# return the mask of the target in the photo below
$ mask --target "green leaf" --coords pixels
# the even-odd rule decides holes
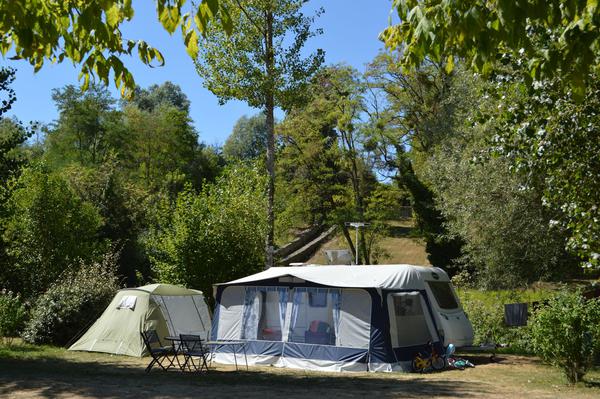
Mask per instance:
[[[120,11],[119,7],[117,3],[114,3],[106,12],[106,21],[109,26],[113,28],[117,26],[119,24],[120,20]]]
[[[191,30],[186,36],[185,44],[186,46],[186,50],[188,54],[191,58],[196,59],[197,56],[199,51],[198,38],[197,34],[195,30]]]

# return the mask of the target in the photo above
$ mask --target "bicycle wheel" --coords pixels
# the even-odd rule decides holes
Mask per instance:
[[[431,364],[433,369],[436,370],[441,370],[445,368],[446,364],[445,359],[441,357],[435,356],[437,357],[432,358]]]
[[[418,357],[412,360],[412,368],[413,372],[423,372],[423,360]]]

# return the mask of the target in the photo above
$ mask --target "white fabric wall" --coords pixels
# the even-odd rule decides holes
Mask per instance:
[[[217,334],[217,339],[222,340],[236,340],[241,338],[241,334],[243,314],[245,291],[245,287],[235,286],[231,286],[224,289],[221,298],[219,306],[219,316]]]
[[[204,336],[208,336],[211,324],[208,309],[203,297],[201,295],[187,296],[172,296],[152,295],[152,299],[159,305],[164,316],[171,335],[188,334],[196,334]]]
[[[341,295],[341,303],[340,320],[339,335],[336,339],[336,346],[340,346],[356,348],[368,348],[370,340],[371,318],[371,309],[372,303],[370,295],[365,290],[351,289],[343,289]]]

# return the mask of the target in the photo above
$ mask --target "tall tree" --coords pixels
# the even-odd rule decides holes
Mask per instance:
[[[236,99],[246,101],[250,106],[264,109],[267,129],[267,169],[269,176],[267,192],[268,201],[267,210],[268,231],[266,241],[266,268],[273,266],[274,232],[275,148],[274,125],[274,111],[276,106],[287,110],[297,100],[308,80],[323,62],[324,52],[319,50],[305,58],[301,58],[301,51],[306,41],[321,30],[312,31],[311,26],[315,17],[304,16],[301,11],[305,1],[301,0],[223,0],[219,2],[227,9],[236,28],[230,35],[226,34],[226,26],[218,21],[209,25],[205,33],[206,41],[200,50],[196,63],[197,71],[204,79],[204,85],[220,98],[221,102]]]
[[[243,116],[239,118],[234,127],[232,132],[226,141],[223,147],[224,156],[231,159],[246,160],[255,159],[265,154],[267,143],[267,132],[266,119],[264,114],[258,114],[251,117]]]
[[[145,89],[136,86],[135,95],[132,101],[135,104],[141,109],[145,111],[152,111],[160,106],[164,104],[173,106],[181,111],[189,113],[190,101],[179,85],[174,84],[169,81],[167,81],[160,85],[154,84]]]
[[[54,166],[62,165],[72,162],[76,162],[82,165],[98,165],[107,160],[110,156],[125,157],[128,149],[127,144],[129,134],[123,127],[122,113],[116,109],[116,101],[104,87],[93,85],[88,91],[84,91],[72,85],[68,85],[61,89],[53,90],[52,96],[59,112],[59,118],[52,128],[48,131],[46,143],[47,149],[46,157]]]

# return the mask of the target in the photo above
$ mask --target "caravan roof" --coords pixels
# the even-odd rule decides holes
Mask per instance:
[[[425,280],[450,281],[445,271],[439,268],[433,267],[400,264],[396,265],[377,265],[361,266],[333,265],[321,266],[313,265],[297,267],[273,267],[265,271],[220,285],[246,284],[288,276],[318,284],[334,287],[359,288],[400,289],[422,289]]]

